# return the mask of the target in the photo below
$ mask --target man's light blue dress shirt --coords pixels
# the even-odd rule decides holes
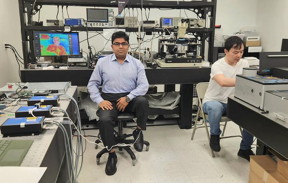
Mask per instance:
[[[115,54],[111,54],[98,60],[95,68],[91,76],[87,86],[90,94],[90,98],[99,105],[104,99],[101,96],[99,89],[100,86],[102,86],[102,93],[130,93],[127,95],[131,100],[137,96],[141,96],[145,95],[149,88],[149,84],[146,76],[144,67],[142,63],[137,59],[128,54],[127,53],[126,58],[123,64],[120,64],[117,60]]]

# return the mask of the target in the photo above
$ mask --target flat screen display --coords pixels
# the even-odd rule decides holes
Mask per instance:
[[[34,32],[34,47],[35,55],[36,57],[55,56],[74,56],[81,55],[80,50],[79,41],[79,37],[78,32]]]
[[[288,51],[288,39],[282,39],[281,51]]]
[[[87,22],[98,22],[107,23],[108,21],[108,9],[99,9],[91,8],[87,8]]]
[[[260,62],[259,63],[259,69],[260,71],[267,70],[277,67],[288,67],[288,53],[287,51],[284,51],[280,52],[260,52],[259,57]]]
[[[173,26],[173,18],[163,18],[162,21],[162,26]]]

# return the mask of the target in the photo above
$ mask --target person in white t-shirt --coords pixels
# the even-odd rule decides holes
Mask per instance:
[[[221,133],[220,126],[220,122],[222,115],[226,113],[227,107],[227,101],[229,96],[233,96],[235,88],[236,76],[238,74],[242,74],[242,69],[249,66],[248,61],[241,58],[244,51],[244,44],[242,39],[237,36],[230,36],[225,42],[224,51],[226,56],[218,60],[212,65],[209,84],[203,100],[203,109],[206,114],[208,114],[208,120],[210,124],[210,146],[213,151],[218,152],[221,150],[220,143],[220,139],[219,137]],[[250,155],[254,155],[253,151],[251,150],[251,146],[253,142],[253,136],[249,132],[244,129],[243,131],[241,144],[237,155],[250,161]]]

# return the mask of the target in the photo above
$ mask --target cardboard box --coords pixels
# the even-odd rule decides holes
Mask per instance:
[[[247,36],[246,38],[245,36],[244,43],[245,41],[245,46],[247,47],[254,46],[252,47],[257,46],[261,46],[261,44],[260,37],[258,36]]]
[[[273,172],[272,172],[268,175],[267,182],[268,183],[288,183],[288,179],[285,178],[282,174],[277,171]]]
[[[252,171],[250,171],[249,176],[249,183],[265,183],[262,179],[262,178],[257,175],[257,174]]]
[[[279,160],[278,160],[277,164],[271,157],[264,155],[258,155],[256,156],[251,156],[250,159],[250,166],[249,183],[288,183],[288,162]]]
[[[286,161],[278,160],[277,163],[277,171],[283,175],[284,177],[288,179],[288,161]]]
[[[245,44],[246,47],[252,47],[261,46],[261,41],[259,40],[257,41],[246,41]]]
[[[277,168],[277,163],[268,156],[264,155],[257,155],[255,156],[250,156],[250,173],[252,172],[259,177],[261,177],[261,180],[265,182],[267,181],[267,179],[268,175],[272,172],[275,172]]]

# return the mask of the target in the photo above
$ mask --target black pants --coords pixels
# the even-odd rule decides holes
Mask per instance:
[[[113,110],[103,110],[100,108],[97,112],[98,117],[99,115],[99,122],[100,132],[101,138],[104,144],[104,146],[108,146],[108,148],[112,147],[113,145],[117,144],[114,138],[114,128],[119,112],[116,106],[117,102],[118,99],[122,97],[127,95],[128,93],[115,94],[107,93],[103,93],[102,98],[111,102],[113,106]],[[142,130],[146,130],[146,124],[148,116],[148,113],[149,107],[147,99],[141,96],[139,96],[130,101],[124,112],[133,112],[137,119],[137,124]]]

